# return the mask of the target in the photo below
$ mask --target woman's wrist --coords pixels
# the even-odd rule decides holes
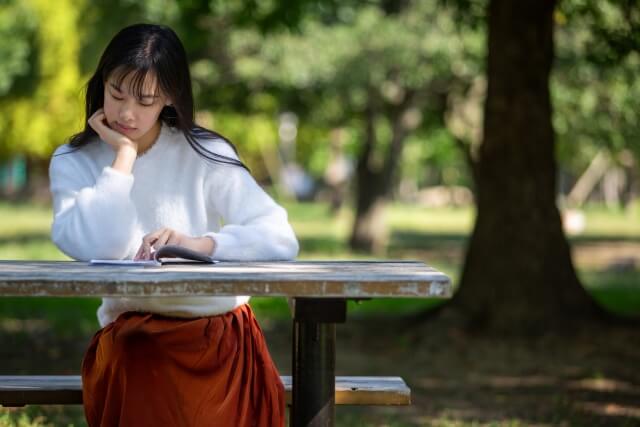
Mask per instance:
[[[214,238],[210,236],[203,236],[199,238],[199,239],[201,243],[202,247],[201,251],[211,256],[213,253],[216,247],[216,243]]]
[[[127,174],[131,173],[133,169],[133,166],[137,157],[137,153],[136,149],[132,146],[126,145],[122,145],[116,152],[116,156],[113,162],[112,167],[114,169]]]
[[[216,243],[213,237],[207,236],[200,237],[193,237],[186,239],[187,240],[181,244],[190,249],[211,255],[212,255],[216,247]]]

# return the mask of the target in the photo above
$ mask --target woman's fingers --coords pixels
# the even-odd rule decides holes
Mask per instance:
[[[148,234],[143,238],[142,248],[142,256],[146,259],[152,259],[152,251],[156,251],[162,247],[166,245],[170,238],[173,231],[168,228],[163,228]]]
[[[110,144],[110,145],[114,145],[114,141],[118,135],[117,133],[106,124],[106,116],[103,109],[98,109],[91,117],[88,122],[90,126],[98,135],[102,140]]]
[[[157,250],[166,245],[170,238],[173,231],[172,230],[167,228],[167,229],[162,230],[162,232],[155,241],[152,245],[155,250]]]
[[[88,122],[91,127],[98,132],[98,130],[102,130],[106,126],[104,122],[105,117],[106,117],[103,109],[99,109],[89,118]]]
[[[142,245],[137,251],[133,258],[133,260],[138,260],[142,249]]]
[[[132,141],[124,135],[111,128],[106,121],[106,116],[103,109],[99,109],[89,118],[88,122],[89,126],[94,130],[103,141],[110,145],[116,150],[125,145],[131,146],[133,148],[137,151],[137,144]]]
[[[133,259],[143,259],[145,260],[152,259],[152,251],[157,251],[162,247],[168,245],[181,245],[183,241],[184,237],[183,235],[170,228],[162,228],[143,237],[141,245]]]
[[[144,242],[139,248],[134,257],[134,260],[143,260],[144,258]]]
[[[159,236],[165,229],[161,229],[154,232],[150,233],[143,237],[141,249],[142,249],[142,255],[143,259],[147,260],[151,259],[151,246],[155,243]]]

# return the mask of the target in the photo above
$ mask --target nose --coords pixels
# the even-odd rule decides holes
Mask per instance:
[[[125,102],[121,104],[119,112],[119,121],[124,124],[132,123],[135,120],[134,107],[132,102]]]

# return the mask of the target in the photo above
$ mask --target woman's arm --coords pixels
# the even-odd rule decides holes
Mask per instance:
[[[76,260],[88,260],[93,258],[120,259],[127,255],[131,236],[133,232],[137,216],[136,209],[130,199],[130,195],[134,176],[107,166],[93,183],[88,170],[80,164],[82,159],[75,159],[72,153],[53,157],[49,170],[54,216],[51,232],[52,240],[61,251]]]
[[[249,173],[241,167],[225,165],[210,165],[210,172],[205,179],[204,188],[207,208],[218,212],[222,215],[225,225],[218,231],[204,234],[215,240],[214,258],[222,260],[292,260],[298,255],[299,245],[284,208],[275,203],[271,197],[260,187]],[[228,152],[222,154],[229,156],[234,154]]]

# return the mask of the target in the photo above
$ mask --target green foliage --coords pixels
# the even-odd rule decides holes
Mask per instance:
[[[24,153],[31,156],[43,158],[48,157],[55,146],[64,142],[68,136],[78,129],[82,109],[79,96],[80,78],[78,64],[78,57],[80,45],[80,36],[78,32],[80,16],[77,2],[63,0],[53,3],[46,0],[30,0],[22,3],[25,10],[29,10],[37,24],[31,51],[37,52],[33,62],[34,71],[25,85],[29,91],[17,93],[11,92],[0,100],[0,133],[2,140],[0,147],[0,159],[15,153]],[[23,36],[22,43],[28,43],[28,39]]]
[[[344,94],[339,99],[355,110],[361,110],[369,90],[390,103],[397,102],[407,90],[423,88],[438,78],[445,80],[454,76],[464,79],[478,73],[477,60],[483,52],[483,38],[478,34],[467,34],[456,27],[451,14],[445,9],[440,9],[431,2],[416,2],[416,6],[392,17],[385,14],[378,7],[359,7],[348,22],[324,24],[309,17],[303,22],[299,32],[279,33],[265,38],[249,30],[233,32],[232,50],[236,56],[236,73],[249,80],[303,90],[315,88],[333,94]],[[342,109],[338,117],[345,117]]]
[[[596,64],[601,67],[615,67],[631,54],[640,52],[640,1],[636,0],[575,0],[568,2],[562,2],[559,7],[562,15],[569,17],[569,20],[580,20],[588,27],[592,36],[588,41],[588,51],[585,57],[588,61]]]
[[[263,35],[251,28],[232,32],[230,51],[235,60],[235,75],[257,87],[281,91],[284,109],[290,108],[301,115],[301,136],[305,127],[311,126],[319,130],[326,129],[325,146],[330,128],[340,128],[353,136],[346,149],[354,158],[364,137],[364,111],[373,108],[377,141],[374,157],[381,166],[384,162],[393,127],[400,121],[413,131],[412,143],[416,145],[447,142],[441,146],[450,153],[438,158],[430,155],[436,150],[422,150],[422,156],[405,156],[402,163],[406,175],[425,182],[428,178],[420,174],[427,164],[438,167],[443,158],[455,159],[452,166],[465,170],[462,158],[452,140],[443,135],[443,115],[446,108],[446,94],[450,91],[463,91],[473,77],[481,72],[485,40],[482,31],[456,25],[453,11],[434,2],[407,2],[391,14],[380,4],[375,3],[355,8],[344,7],[336,20],[320,20],[315,16],[305,16],[296,31],[284,31]],[[305,154],[320,150],[319,156],[302,156],[301,162],[308,168],[320,171],[319,162],[327,159],[327,152],[315,138],[312,146]],[[303,139],[299,148],[310,148]]]
[[[3,58],[0,62],[0,96],[6,95],[11,89],[17,79],[28,74],[31,70],[29,60],[35,53],[30,43],[35,34],[36,20],[34,12],[21,1],[12,0],[0,2],[0,58]]]
[[[558,135],[560,159],[567,169],[583,170],[600,148],[616,153],[628,148],[634,152],[636,158],[640,158],[639,130],[637,124],[640,119],[640,81],[637,76],[637,71],[640,66],[640,51],[628,49],[623,53],[609,48],[608,53],[600,52],[597,58],[593,56],[595,45],[602,51],[608,43],[604,33],[615,24],[627,22],[622,17],[625,2],[618,4],[607,2],[590,3],[584,1],[566,2],[566,7],[557,12],[556,52],[557,58],[552,80],[552,92],[555,112],[554,123]],[[635,39],[636,34],[631,31],[617,35],[627,34],[629,41]],[[637,10],[629,15],[638,19]],[[608,58],[605,65],[604,57]]]

